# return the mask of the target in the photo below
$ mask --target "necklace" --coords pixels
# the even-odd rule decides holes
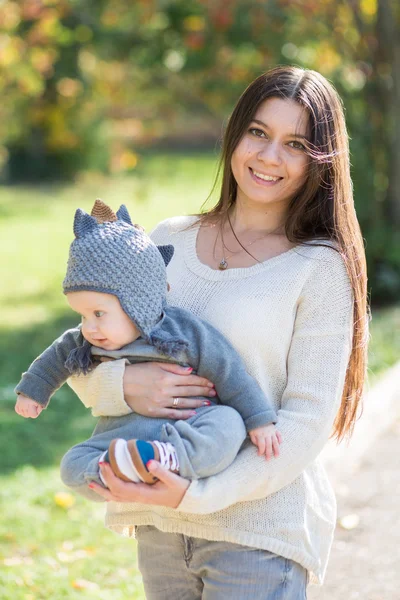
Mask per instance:
[[[222,228],[221,226],[217,236],[217,239],[220,234],[222,244],[223,254],[222,258],[219,263],[218,268],[220,270],[226,270],[228,267],[228,260],[233,256],[247,250],[251,245],[260,240],[265,238],[273,232],[269,232],[255,239],[249,243],[246,247],[242,245],[235,232],[231,223],[230,219],[228,214],[228,219],[230,227],[235,238],[242,247],[238,250],[233,252],[231,250],[229,255],[224,254],[226,250],[228,250],[224,242]],[[257,260],[254,256],[249,253],[255,260]],[[214,253],[214,258],[216,258],[215,255]]]
[[[221,238],[223,249],[223,256],[219,263],[218,268],[220,270],[226,270],[228,267],[228,260],[233,256],[247,250],[251,245],[267,236],[268,234],[265,235],[258,238],[257,238],[248,244],[247,243],[247,247],[240,248],[240,249],[227,255],[225,253],[226,250],[228,250],[224,243],[222,233],[221,234]]]

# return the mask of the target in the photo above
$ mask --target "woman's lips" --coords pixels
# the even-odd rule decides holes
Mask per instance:
[[[279,182],[284,178],[280,177],[276,180],[272,180],[268,181],[259,177],[254,173],[253,169],[249,168],[250,174],[252,178],[257,184],[269,187],[273,186],[279,183]]]

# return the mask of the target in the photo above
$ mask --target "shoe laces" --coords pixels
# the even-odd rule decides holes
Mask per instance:
[[[170,443],[155,441],[153,442],[159,450],[160,462],[161,466],[167,467],[170,470],[175,471],[179,471],[179,461],[174,446]]]

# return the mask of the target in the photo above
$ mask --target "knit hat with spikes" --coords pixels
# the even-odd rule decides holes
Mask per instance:
[[[140,227],[132,224],[127,208],[122,204],[117,213],[97,198],[90,215],[80,209],[76,210],[73,227],[75,238],[70,247],[66,276],[63,282],[63,290],[65,294],[78,291],[93,291],[112,294],[118,298],[123,309],[138,329],[145,340],[165,354],[174,356],[187,345],[183,340],[175,340],[163,333],[159,326],[153,334],[153,330],[162,317],[166,302],[167,281],[166,276],[166,266],[172,258],[174,249],[171,245],[157,247]],[[66,365],[72,372],[86,372],[91,367],[90,346],[87,342],[83,347],[73,350],[68,359]]]

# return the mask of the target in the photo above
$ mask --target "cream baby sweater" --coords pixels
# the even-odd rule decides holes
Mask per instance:
[[[221,473],[210,478],[192,482],[178,509],[136,504],[112,503],[107,504],[106,526],[119,533],[133,536],[135,525],[154,525],[160,530],[213,540],[222,540],[267,550],[301,563],[310,573],[312,583],[322,583],[335,527],[336,507],[334,494],[318,456],[329,437],[340,402],[351,348],[353,311],[352,293],[342,256],[331,247],[322,247],[312,244],[296,247],[278,256],[248,268],[234,268],[224,271],[214,270],[199,261],[196,251],[198,224],[188,229],[197,219],[190,217],[179,217],[164,221],[152,232],[152,239],[157,244],[173,244],[176,252],[168,268],[168,278],[171,288],[168,298],[170,304],[188,309],[220,330],[241,354],[251,375],[255,377],[278,413],[278,426],[283,438],[279,456],[267,462],[264,457],[258,457],[255,446],[248,441],[232,465]],[[72,386],[96,415],[121,415],[131,412],[123,400],[122,379],[124,360],[101,364],[89,377],[75,379]]]

